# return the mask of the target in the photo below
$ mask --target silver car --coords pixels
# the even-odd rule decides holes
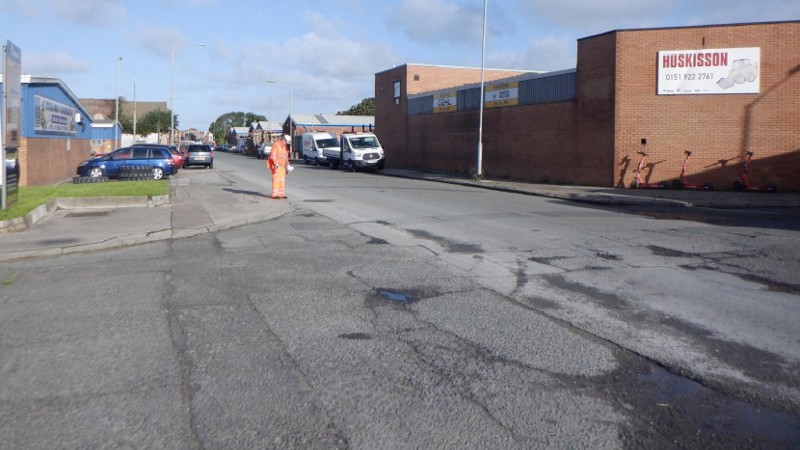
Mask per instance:
[[[213,151],[210,145],[204,144],[192,144],[187,147],[187,152],[184,161],[184,169],[193,166],[201,165],[207,168],[213,168],[213,160],[214,158]]]
[[[264,159],[268,158],[271,152],[272,144],[272,143],[265,142],[261,144],[260,144],[257,150],[257,158],[260,159]]]

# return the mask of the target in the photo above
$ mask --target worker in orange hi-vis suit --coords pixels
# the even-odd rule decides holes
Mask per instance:
[[[284,137],[275,142],[272,146],[270,154],[267,160],[267,165],[271,172],[272,184],[272,189],[271,198],[276,199],[283,199],[287,198],[285,192],[285,179],[288,172],[289,164],[288,146]]]

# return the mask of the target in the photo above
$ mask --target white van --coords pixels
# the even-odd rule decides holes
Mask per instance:
[[[342,167],[354,171],[358,169],[372,169],[381,170],[384,168],[385,160],[384,152],[375,134],[368,132],[363,132],[359,133],[342,133],[340,145],[341,151],[337,156],[332,155],[328,156],[328,160],[332,168],[337,168]]]
[[[302,140],[302,152],[303,158],[306,164],[313,162],[318,165],[323,164],[327,164],[327,160],[325,153],[333,152],[338,155],[340,149],[338,140],[335,134],[324,132],[310,132],[303,134]]]

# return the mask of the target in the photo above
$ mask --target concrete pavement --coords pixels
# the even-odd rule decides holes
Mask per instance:
[[[154,198],[135,198],[113,197],[89,199],[60,199],[38,209],[22,219],[0,222],[0,261],[98,250],[192,236],[272,219],[285,214],[295,208],[287,200],[270,200],[266,187],[260,192],[243,188],[216,170],[193,170],[171,178],[171,187],[169,196]],[[741,208],[774,207],[800,207],[800,193],[761,194],[748,192],[653,190],[550,185],[500,180],[477,180],[465,177],[410,170],[386,168],[382,173],[387,176],[403,177],[458,184],[599,205],[654,205],[684,207]]]
[[[285,200],[271,200],[265,188],[263,192],[243,189],[216,170],[191,169],[171,178],[170,194],[164,198],[139,198],[109,197],[89,199],[63,199],[40,208],[21,220],[5,224],[6,232],[0,232],[0,262],[31,257],[49,256],[98,250],[192,236],[272,219],[293,210],[293,206]],[[22,231],[10,231],[15,228]]]

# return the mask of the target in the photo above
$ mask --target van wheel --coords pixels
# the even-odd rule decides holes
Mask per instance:
[[[356,172],[356,166],[353,160],[350,160],[349,163],[349,170],[352,172]]]

